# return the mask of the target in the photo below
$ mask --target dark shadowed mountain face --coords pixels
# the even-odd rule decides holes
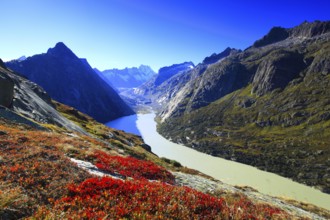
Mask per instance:
[[[325,192],[330,193],[329,171],[330,140],[330,21],[305,22],[295,28],[273,28],[268,34],[244,51],[232,54],[201,69],[199,64],[181,79],[187,79],[184,84],[172,84],[170,96],[159,113],[159,132],[166,137],[176,142],[181,143],[207,153],[249,164],[293,179],[300,182],[317,187]],[[168,97],[169,89],[163,89],[164,93],[158,95],[160,102],[163,97]],[[217,56],[213,55],[205,60]]]
[[[8,67],[22,74],[29,79],[43,87],[52,98],[67,105],[71,106],[101,122],[106,122],[116,118],[134,113],[124,102],[114,90],[102,79],[95,73],[86,60],[81,60],[68,48],[62,43],[58,43],[55,47],[48,50],[47,53],[33,56],[21,61],[13,61],[6,63]]]
[[[94,70],[112,86],[118,89],[126,88],[132,88],[137,87],[141,85],[150,79],[156,74],[150,67],[145,65],[141,65],[141,66],[137,68],[135,67],[131,68],[119,69],[112,69],[101,71],[97,70]]]

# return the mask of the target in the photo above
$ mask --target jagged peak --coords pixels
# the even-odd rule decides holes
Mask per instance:
[[[321,21],[315,20],[317,21],[311,22],[305,21],[299,25],[292,28],[274,27],[264,36],[253,44],[253,47],[260,47],[275,43],[284,40],[288,38],[297,38],[295,37],[302,38],[309,38],[324,34],[330,32],[330,21]]]
[[[77,58],[77,57],[63,42],[59,42],[54,46],[56,47],[48,49],[47,54],[55,56],[69,56]]]
[[[170,69],[176,68],[182,66],[182,67],[185,66],[190,66],[195,67],[194,63],[190,61],[187,61],[182,63],[176,64],[174,64],[170,66],[166,66],[159,69],[158,73],[160,73],[166,71]]]
[[[216,62],[223,58],[224,58],[228,56],[233,53],[238,52],[242,51],[241,50],[233,48],[227,47],[226,49],[219,53],[218,54],[214,53],[212,55],[205,58],[202,63],[205,64],[211,64]]]
[[[64,48],[68,49],[68,47],[62,42],[58,42],[57,44],[56,42],[55,48]]]
[[[282,27],[273,27],[267,34],[260,39],[256,41],[253,45],[255,47],[260,47],[274,43],[284,40],[289,37],[289,33],[287,29]]]

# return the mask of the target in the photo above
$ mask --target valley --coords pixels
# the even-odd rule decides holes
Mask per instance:
[[[22,40],[3,40],[4,61],[0,58],[0,220],[33,219],[284,219],[330,219],[330,20],[312,20],[288,27],[274,26],[257,38],[257,29],[236,31],[235,27],[221,26],[215,17],[222,15],[211,7],[204,11],[202,6],[187,17],[179,17],[186,14],[196,2],[191,2],[179,11],[172,12],[178,17],[159,14],[142,4],[115,2],[100,4],[106,7],[96,10],[100,3],[70,6],[71,13],[84,12],[82,17],[75,16],[57,23],[45,16],[23,27],[19,21],[14,26],[34,29],[45,20],[52,33],[32,32],[17,35]],[[50,16],[58,6],[44,4],[30,8],[39,12],[25,18],[33,19],[43,13],[37,10],[46,6]],[[191,19],[201,15],[210,25]],[[17,18],[7,15],[5,26]],[[75,20],[75,24],[69,28],[61,28]],[[7,26],[8,30],[3,36],[15,31]],[[54,21],[61,18],[62,8]],[[222,52],[211,53],[221,47]],[[41,41],[29,44],[35,38]],[[132,12],[137,22],[131,20]],[[159,31],[145,32],[151,28]],[[80,29],[79,35],[71,34]],[[12,55],[18,59],[6,59]],[[118,11],[112,9],[119,5]]]
[[[306,22],[292,29],[274,28],[266,35],[244,51],[240,51],[228,48],[217,56],[213,55],[212,62],[202,62],[192,69],[178,72],[156,87],[148,86],[148,89],[141,87],[132,91],[129,95],[133,97],[141,98],[141,94],[151,100],[151,104],[157,112],[158,131],[168,139],[208,154],[251,165],[317,188],[325,193],[329,193],[330,179],[329,159],[330,155],[329,144],[329,82],[330,26],[329,22],[316,22],[310,23]]]

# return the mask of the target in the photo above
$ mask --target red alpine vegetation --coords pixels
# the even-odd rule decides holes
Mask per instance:
[[[40,209],[34,217],[41,218],[56,216],[60,216],[64,218],[81,219],[181,219],[214,219],[215,216],[219,216],[226,208],[223,199],[216,198],[186,187],[178,187],[158,182],[151,182],[144,180],[134,181],[123,181],[114,179],[107,177],[101,179],[97,178],[88,179],[79,185],[72,184],[68,186],[69,190],[69,196],[55,202],[53,209],[49,213],[46,208]]]
[[[117,173],[126,177],[131,177],[135,179],[140,179],[157,180],[171,184],[174,184],[176,178],[168,171],[165,168],[158,166],[152,162],[148,161],[139,160],[135,158],[131,157],[112,156],[101,151],[97,151],[94,155],[97,159],[96,166],[100,169],[112,173]]]
[[[187,187],[182,187],[174,186],[159,182],[150,182],[146,180],[124,181],[106,177],[101,178],[90,178],[80,184],[71,184],[68,186],[69,192],[68,196],[56,201],[51,209],[42,206],[35,215],[36,219],[52,219],[56,217],[75,219],[274,219],[285,219],[285,214],[279,209],[273,208],[266,205],[256,205],[243,198],[232,206],[228,206],[226,202],[223,198],[219,198],[205,194]]]

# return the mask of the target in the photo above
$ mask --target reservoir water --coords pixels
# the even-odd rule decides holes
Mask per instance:
[[[297,183],[291,180],[272,173],[266,172],[247,165],[231,161],[205,154],[184,146],[171,142],[160,135],[156,129],[155,114],[151,113],[152,114],[141,114],[124,117],[117,119],[106,124],[107,126],[139,135],[141,135],[146,144],[150,145],[154,153],[161,157],[164,157],[178,161],[184,166],[198,170],[223,182],[233,185],[250,186],[263,193],[275,196],[280,196],[310,203],[330,210],[330,195],[323,193],[320,191],[302,184]]]

